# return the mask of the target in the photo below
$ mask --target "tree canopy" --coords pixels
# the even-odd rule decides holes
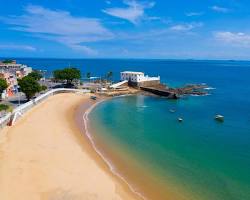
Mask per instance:
[[[7,60],[2,61],[2,63],[9,64],[13,63],[13,60],[9,59],[5,59]]]
[[[20,89],[26,96],[29,101],[33,96],[35,96],[36,93],[41,91],[42,89],[40,85],[37,81],[37,80],[30,76],[27,76],[23,78],[18,80],[18,83],[20,87]]]
[[[11,112],[12,111],[12,107],[10,105],[4,104],[0,104],[0,112],[3,111],[7,111]]]
[[[53,73],[55,79],[57,80],[64,81],[66,80],[67,82],[67,84],[73,84],[71,83],[75,80],[79,80],[81,78],[81,74],[80,70],[79,70],[75,68],[64,68],[66,69],[59,70],[55,70]]]
[[[31,77],[32,77],[36,80],[38,81],[39,80],[42,78],[42,74],[38,71],[33,71],[27,75]]]
[[[0,93],[3,93],[4,90],[7,89],[8,85],[6,80],[1,78],[0,79]]]

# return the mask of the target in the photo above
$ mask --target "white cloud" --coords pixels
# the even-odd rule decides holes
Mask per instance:
[[[216,12],[226,13],[230,12],[230,9],[227,8],[214,5],[214,6],[211,7],[212,10]]]
[[[22,50],[27,51],[34,51],[38,50],[34,47],[29,45],[24,45],[8,44],[0,44],[0,49],[7,50],[20,50],[24,51]]]
[[[80,17],[76,17],[72,16],[69,12],[65,11],[57,10],[52,10],[39,6],[30,5],[25,8],[25,14],[20,16],[10,16],[7,18],[1,18],[1,20],[7,24],[12,25],[11,29],[24,32],[32,33],[33,36],[42,38],[54,41],[59,42],[71,48],[78,49],[83,52],[87,54],[94,52],[94,50],[90,52],[90,48],[84,45],[80,48],[81,44],[84,43],[93,42],[112,39],[113,35],[110,31],[103,26],[99,19],[91,18]]]
[[[124,19],[134,24],[137,24],[144,16],[145,18],[145,9],[148,9],[154,7],[155,3],[156,2],[152,2],[142,3],[135,0],[124,0],[123,2],[129,7],[123,8],[110,8],[103,10],[103,12],[114,17]]]
[[[204,14],[204,12],[188,12],[190,13],[186,13],[186,16],[190,17],[195,16],[200,16]]]
[[[89,55],[98,55],[98,52],[95,50],[83,45],[73,44],[69,46],[73,49],[73,50],[80,51],[84,52]]]
[[[235,46],[246,47],[250,47],[250,34],[248,34],[240,32],[235,33],[231,32],[215,32],[214,34],[214,38],[217,40],[227,44],[230,44]]]
[[[181,24],[175,25],[169,28],[169,30],[176,32],[188,32],[196,28],[203,26],[203,24],[201,23],[191,23],[189,24]]]

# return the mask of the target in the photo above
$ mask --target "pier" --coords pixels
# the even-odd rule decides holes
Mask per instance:
[[[171,88],[167,86],[162,84],[158,84],[158,85],[147,87],[140,87],[141,90],[152,93],[153,94],[166,97],[170,99],[177,99],[184,95],[195,95],[199,96],[208,94],[207,91],[206,91],[203,89],[209,86],[198,84],[190,84],[183,87],[177,88]]]

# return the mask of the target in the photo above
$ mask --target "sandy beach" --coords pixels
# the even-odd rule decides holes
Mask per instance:
[[[75,119],[77,110],[80,105],[85,106],[80,109],[87,109],[94,103],[89,99],[89,95],[71,94],[59,94],[49,98],[45,101],[32,109],[27,113],[11,127],[7,127],[0,131],[0,199],[3,200],[103,200],[127,200],[138,199],[133,193],[129,191],[128,187],[111,174],[105,164],[92,148],[86,138],[76,124]]]

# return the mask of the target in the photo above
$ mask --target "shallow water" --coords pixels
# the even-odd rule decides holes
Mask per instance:
[[[189,193],[190,197],[197,199],[212,199],[216,200],[243,199],[250,199],[250,177],[249,173],[250,159],[250,134],[249,127],[241,126],[242,122],[238,123],[233,123],[229,121],[230,117],[223,124],[215,122],[213,118],[213,109],[209,110],[207,106],[201,106],[202,98],[213,98],[211,97],[194,97],[177,102],[169,101],[165,99],[145,96],[130,96],[115,99],[102,103],[90,114],[91,124],[94,129],[95,137],[103,142],[102,147],[110,149],[113,144],[114,150],[123,151],[129,154],[129,158],[138,163],[140,168],[146,168],[147,172],[158,178],[160,183],[164,183],[168,192],[168,186],[173,185],[181,191]],[[184,118],[184,123],[177,122],[178,115]],[[170,108],[177,109],[176,113],[169,113]]]

